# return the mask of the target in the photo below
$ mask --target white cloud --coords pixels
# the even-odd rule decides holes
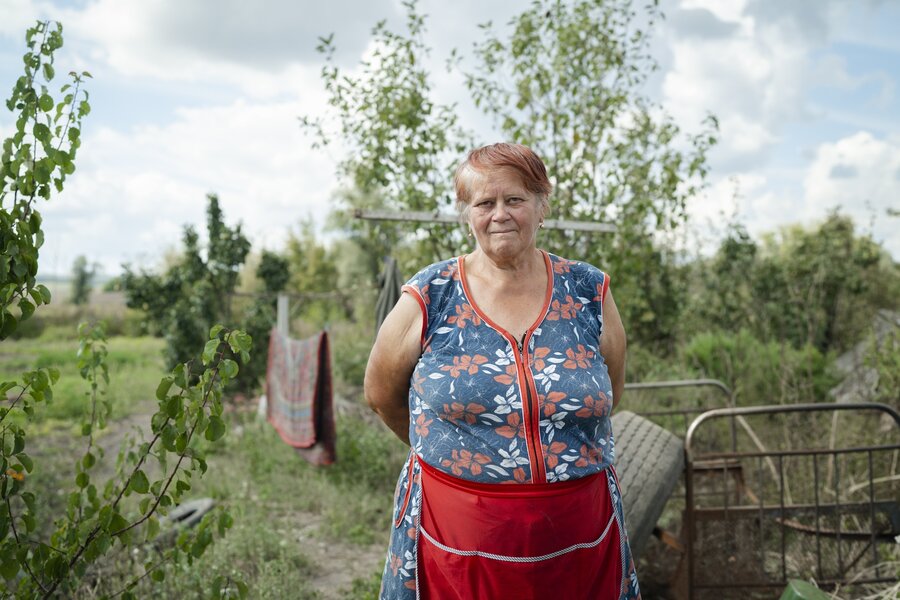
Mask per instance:
[[[163,127],[142,127],[126,133],[103,129],[85,138],[76,174],[61,196],[43,207],[50,255],[62,255],[54,267],[66,270],[75,254],[85,253],[90,257],[104,256],[103,267],[116,272],[119,261],[146,261],[142,257],[159,255],[164,249],[179,244],[182,224],[191,222],[202,229],[205,220],[206,192],[218,193],[228,223],[242,221],[255,246],[279,247],[293,224],[310,215],[321,224],[330,209],[330,192],[334,184],[334,162],[322,151],[310,151],[309,140],[300,132],[296,117],[304,108],[296,102],[250,104],[242,100],[229,105],[178,111],[178,119]]]
[[[837,206],[844,212],[852,216],[858,225],[866,228],[870,227],[875,239],[884,243],[886,249],[895,256],[900,256],[900,218],[887,216],[887,209],[892,208],[896,210],[900,202],[900,179],[896,176],[900,169],[900,139],[880,140],[864,130],[835,142],[822,144],[817,149],[815,158],[804,179],[804,210],[802,216],[804,220],[821,219],[827,211]]]

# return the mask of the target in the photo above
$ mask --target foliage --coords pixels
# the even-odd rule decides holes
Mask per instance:
[[[117,552],[134,555],[129,549],[144,540],[152,543],[160,531],[159,519],[191,489],[191,477],[203,475],[207,468],[204,451],[198,442],[202,436],[211,443],[220,439],[227,429],[222,417],[222,392],[226,383],[238,374],[238,363],[226,357],[228,352],[247,362],[251,341],[245,332],[213,327],[200,359],[204,368],[196,378],[190,364],[180,364],[160,382],[156,392],[159,410],[151,417],[152,439],[130,448],[125,446],[118,455],[116,474],[103,484],[92,483],[92,472],[103,458],[103,451],[95,443],[95,435],[104,428],[112,405],[104,397],[108,382],[107,345],[102,325],[79,327],[78,367],[88,386],[89,409],[81,426],[81,435],[86,438],[86,448],[75,464],[74,487],[67,497],[65,515],[38,515],[35,493],[26,490],[25,479],[35,466],[25,451],[26,431],[11,417],[0,431],[3,455],[0,485],[4,509],[0,516],[0,573],[9,583],[10,591],[21,597],[50,597],[56,592],[69,596],[86,586],[94,587],[95,572],[104,557]],[[163,563],[198,559],[213,540],[212,516],[193,533],[182,532],[175,546],[160,553],[147,553],[141,574],[114,593],[132,598],[130,589],[146,576],[159,580]],[[24,374],[22,384],[15,381],[2,383],[3,392],[18,392],[10,407],[0,410],[0,424],[18,411],[30,421],[38,404],[52,399],[52,386],[59,378],[59,371],[53,367]],[[39,518],[55,520],[56,528],[47,542],[35,538]],[[220,536],[233,523],[230,514],[220,510],[214,515]],[[151,459],[157,461],[159,476],[156,480],[149,467]],[[129,511],[125,499],[137,506]]]
[[[872,401],[884,403],[897,409],[900,404],[900,327],[896,323],[880,340],[876,334],[868,341],[869,345],[863,360],[866,366],[875,369],[878,375],[876,394]]]
[[[466,73],[466,81],[476,105],[492,116],[508,138],[532,147],[545,161],[556,186],[550,200],[554,218],[615,223],[618,233],[604,240],[575,231],[549,230],[542,233],[541,243],[558,253],[596,264],[610,270],[623,297],[622,313],[631,337],[651,345],[672,345],[677,328],[677,306],[681,289],[672,273],[673,258],[660,243],[686,221],[685,203],[701,186],[707,171],[706,152],[715,142],[716,120],[710,116],[702,133],[684,138],[676,124],[642,94],[642,86],[656,65],[648,52],[648,34],[659,15],[655,2],[641,12],[647,22],[640,23],[634,3],[624,0],[579,0],[572,2],[537,0],[512,20],[510,39],[500,39],[490,24],[482,25],[485,35],[473,48],[479,63],[474,73]]]
[[[869,235],[856,235],[851,218],[833,212],[818,226],[811,228],[791,227],[766,237],[762,245],[757,244],[740,225],[733,225],[714,257],[708,261],[699,261],[694,267],[699,280],[685,318],[693,329],[733,328],[735,322],[750,329],[757,338],[782,340],[797,348],[812,344],[822,353],[848,350],[869,327],[871,318],[879,308],[896,309],[900,286],[900,269]]]
[[[183,236],[184,249],[179,261],[171,267],[162,276],[146,272],[135,273],[126,264],[122,279],[129,307],[143,310],[147,315],[149,331],[163,334],[167,343],[165,357],[168,368],[190,359],[193,348],[205,338],[204,333],[216,322],[229,320],[231,316],[231,297],[238,280],[239,268],[249,252],[250,244],[239,224],[232,228],[225,224],[217,196],[210,194],[208,198],[207,219],[208,241],[205,256],[201,252],[199,235],[191,225],[185,226]]]
[[[263,251],[256,273],[257,276],[263,283],[264,288],[267,293],[276,293],[284,291],[290,278],[290,270],[288,260],[281,256],[273,252],[267,251]]]
[[[831,371],[828,358],[811,345],[795,348],[785,343],[760,340],[745,328],[733,334],[721,331],[696,334],[686,343],[682,351],[684,361],[698,371],[702,376],[721,380],[733,390],[739,405],[773,404],[824,401],[827,397],[827,393],[838,381],[836,375]]]
[[[406,31],[401,33],[390,31],[383,20],[372,29],[374,49],[370,59],[361,63],[359,75],[342,71],[333,61],[335,48],[332,34],[320,40],[318,50],[327,59],[321,75],[332,108],[340,125],[336,133],[328,132],[320,119],[301,117],[303,128],[314,137],[313,148],[328,145],[332,137],[338,137],[347,148],[346,158],[339,164],[339,173],[346,188],[341,199],[346,209],[381,209],[426,211],[447,210],[452,205],[451,170],[453,162],[471,145],[459,127],[455,107],[438,104],[429,98],[432,86],[424,60],[430,51],[423,41],[425,18],[416,11],[416,1],[406,0]],[[451,255],[464,239],[456,226],[434,226],[427,228],[430,234],[416,241],[408,236],[419,226],[385,221],[362,223],[347,216],[340,222],[363,248],[368,272],[373,282],[379,271],[382,257],[396,252],[398,247],[410,243],[418,249],[403,266],[404,270],[416,271],[424,260]]]
[[[27,51],[23,57],[24,74],[18,79],[5,106],[16,115],[14,134],[3,141],[0,157],[0,339],[6,339],[15,331],[19,323],[32,315],[36,307],[49,302],[52,296],[46,286],[34,282],[38,269],[38,254],[44,240],[41,216],[34,205],[37,198],[50,199],[53,189],[60,192],[67,177],[75,171],[74,161],[81,142],[81,121],[90,111],[87,92],[80,88],[84,78],[90,77],[89,72],[70,73],[71,81],[60,88],[61,100],[57,102],[47,85],[55,78],[54,57],[63,44],[61,24],[42,20],[26,31]],[[17,306],[16,315],[9,309]]]
[[[269,251],[263,251],[255,276],[263,283],[263,295],[249,304],[242,317],[242,323],[249,335],[258,342],[258,347],[267,349],[269,345],[270,333],[276,321],[276,294],[284,290],[290,278],[289,264],[287,259]],[[237,387],[246,392],[252,392],[257,388],[261,377],[266,373],[268,357],[267,352],[257,352],[252,355],[236,382]]]
[[[334,248],[328,248],[317,238],[312,221],[302,221],[296,231],[291,231],[287,240],[286,258],[290,266],[290,278],[289,289],[295,296],[299,296],[300,307],[298,313],[309,322],[322,326],[330,322],[351,318],[353,310],[351,292],[339,286],[338,251]]]
[[[70,300],[72,304],[79,305],[87,304],[91,293],[91,282],[96,273],[96,266],[89,266],[85,256],[80,255],[74,260],[72,271],[72,290]]]

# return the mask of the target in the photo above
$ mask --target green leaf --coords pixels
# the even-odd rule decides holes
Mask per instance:
[[[85,472],[80,472],[76,477],[76,485],[80,488],[84,488],[88,485],[90,480],[89,475]]]
[[[215,441],[221,438],[226,433],[226,425],[219,416],[211,416],[208,427],[207,428],[205,434],[206,439],[210,441]]]
[[[15,557],[6,557],[4,561],[0,563],[0,576],[7,580],[12,580],[19,573],[19,564]]]
[[[160,582],[164,581],[165,577],[165,571],[160,568],[156,568],[151,572],[150,576],[152,580],[156,582]]]
[[[219,516],[217,526],[218,532],[220,536],[224,536],[226,530],[231,528],[233,524],[233,519],[231,515],[226,511],[222,511]]]
[[[41,123],[36,123],[33,128],[33,132],[36,139],[42,142],[49,143],[51,134],[49,128],[45,124]]]
[[[152,516],[148,518],[147,525],[147,529],[146,536],[148,540],[154,539],[158,534],[160,530],[159,520],[155,517]]]
[[[209,365],[214,358],[218,349],[220,342],[216,339],[212,340],[209,340],[205,345],[203,352],[201,356],[202,363],[205,365]]]
[[[17,458],[23,466],[27,472],[31,473],[33,469],[33,462],[31,458],[27,454],[23,453],[17,454]]]
[[[109,524],[108,530],[111,534],[128,527],[129,524],[125,518],[117,512],[113,514]]]
[[[30,513],[26,513],[22,515],[22,519],[25,524],[27,533],[33,532],[36,527],[36,523],[34,517]]]
[[[220,324],[215,324],[210,330],[209,335],[209,339],[212,340],[218,339],[220,333],[224,328],[224,326]]]
[[[220,372],[223,377],[227,379],[232,379],[238,374],[239,370],[237,363],[233,360],[227,359],[222,362],[222,364],[220,368]]]
[[[55,367],[50,367],[46,369],[52,384],[56,384],[60,377],[60,370]]]
[[[165,410],[167,415],[171,418],[176,418],[179,414],[181,410],[182,406],[182,399],[178,396],[171,396],[166,402]]]
[[[43,74],[44,78],[48,81],[52,80],[55,74],[55,71],[51,64],[45,62],[42,66]]]
[[[18,324],[18,320],[13,315],[8,312],[4,311],[0,317],[0,339],[5,339],[14,332]]]
[[[93,453],[89,452],[84,455],[82,460],[82,464],[85,469],[90,469],[96,463],[96,459]]]
[[[129,489],[135,492],[142,494],[146,493],[149,489],[149,481],[145,473],[139,469],[134,474],[129,484]]]
[[[47,94],[43,94],[39,99],[38,105],[42,111],[46,112],[50,112],[53,108],[54,104],[53,98]]]
[[[52,298],[50,290],[46,286],[42,284],[37,284],[36,288],[39,292],[43,300],[43,304],[49,304]]]
[[[174,377],[168,376],[162,379],[159,384],[156,390],[156,396],[158,400],[164,400],[169,390],[172,386],[174,382]]]
[[[25,298],[21,298],[18,305],[21,311],[21,320],[27,319],[33,314],[35,310],[35,306]]]

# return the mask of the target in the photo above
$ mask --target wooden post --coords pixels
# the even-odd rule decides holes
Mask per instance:
[[[451,224],[460,224],[459,216],[439,212],[415,211],[396,211],[355,209],[353,214],[355,218],[367,220],[379,220],[436,223]],[[545,219],[544,224],[544,229],[560,229],[578,231],[606,233],[615,233],[618,227],[614,224],[555,219]]]
[[[276,327],[277,331],[283,335],[287,336],[289,332],[289,298],[287,294],[283,293],[279,293],[277,297],[277,312]]]

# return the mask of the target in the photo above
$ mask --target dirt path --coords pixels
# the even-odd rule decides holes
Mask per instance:
[[[322,595],[323,600],[345,600],[354,580],[359,578],[367,580],[383,567],[387,538],[367,546],[324,539],[319,531],[326,521],[324,515],[300,510],[293,510],[289,521],[294,524],[289,530],[280,532],[288,542],[296,543],[299,549],[315,566],[315,573],[309,584]],[[110,423],[98,443],[104,450],[109,471],[106,475],[112,474],[115,459],[122,441],[137,428],[146,433],[149,429],[150,418],[156,409],[155,401],[149,401],[138,406],[128,417]],[[372,411],[356,411],[356,405],[336,398],[337,412],[352,412],[360,418],[369,418]],[[215,470],[214,462],[210,462],[210,472]]]

